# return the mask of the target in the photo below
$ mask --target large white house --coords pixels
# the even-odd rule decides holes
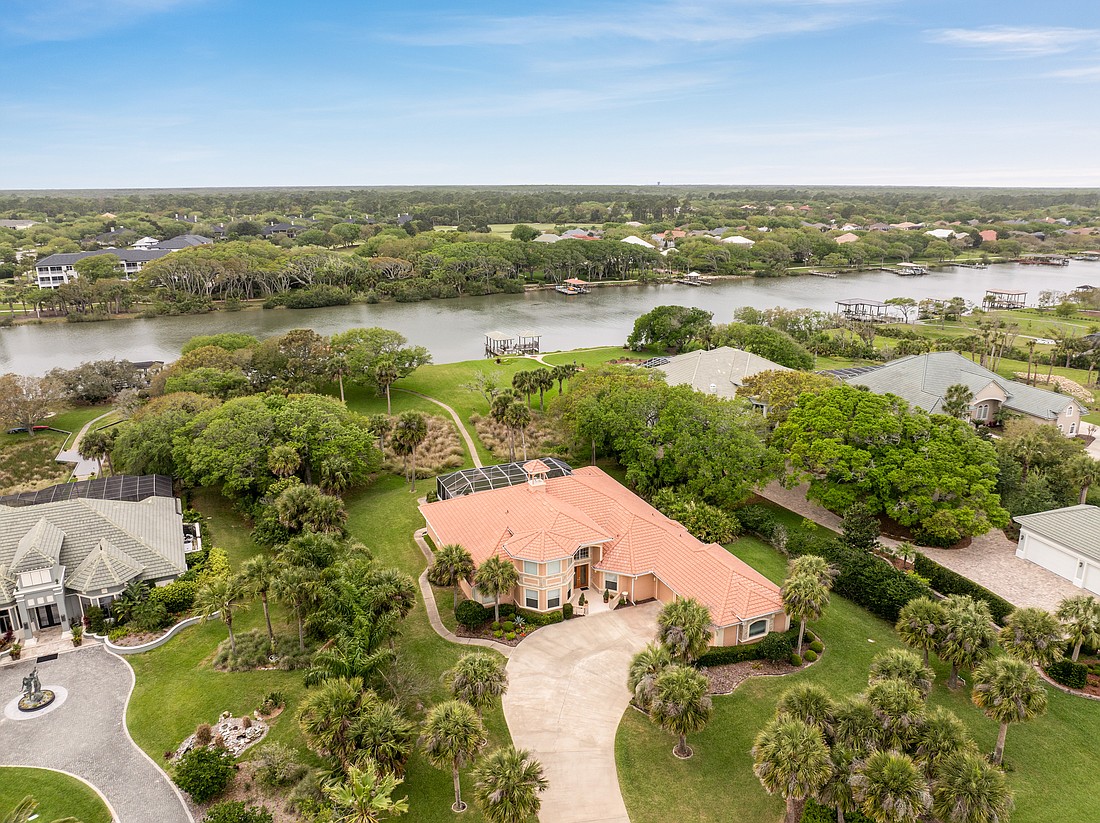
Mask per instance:
[[[1020,525],[1020,539],[1016,553],[1018,557],[1031,561],[1070,581],[1076,586],[1093,593],[1100,594],[1100,507],[1089,505],[1077,505],[1049,511],[1014,517],[1015,522]]]
[[[171,249],[105,249],[96,251],[54,254],[37,261],[35,267],[38,288],[54,289],[77,278],[79,274],[75,267],[77,262],[93,256],[108,254],[117,258],[122,265],[124,277],[129,278],[140,272],[145,264],[171,253]]]

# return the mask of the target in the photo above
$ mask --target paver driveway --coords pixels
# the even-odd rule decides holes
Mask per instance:
[[[125,709],[134,679],[129,665],[97,646],[58,656],[56,660],[38,663],[39,676],[43,686],[62,685],[68,692],[65,703],[44,716],[28,720],[9,720],[0,711],[0,765],[41,766],[68,771],[86,780],[102,792],[118,816],[119,823],[193,823],[193,818],[165,774],[131,741],[125,728]],[[22,663],[0,669],[0,704],[19,694],[22,680],[35,664],[32,658]]]
[[[618,785],[614,746],[617,728],[630,697],[626,684],[630,658],[654,638],[659,602],[573,620],[540,629],[514,649],[507,665],[509,687],[502,704],[515,747],[528,749],[543,764],[550,786],[542,797],[541,823],[630,823]]]

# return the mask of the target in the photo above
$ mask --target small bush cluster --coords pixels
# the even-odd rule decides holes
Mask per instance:
[[[676,492],[667,488],[656,493],[651,502],[661,513],[683,525],[695,538],[707,543],[729,543],[741,533],[741,525],[737,517],[716,506],[699,500],[689,494]]]
[[[569,620],[573,618],[574,614],[574,608],[572,603],[565,603],[562,608],[563,616],[563,620]]]
[[[737,509],[736,515],[743,530],[756,534],[766,541],[770,542],[780,524],[772,511],[765,506],[757,504],[751,504]]]
[[[931,588],[945,595],[967,595],[987,603],[996,622],[1003,625],[1005,618],[1016,608],[1003,598],[953,571],[939,564],[922,554],[917,552],[913,564],[915,572],[923,578],[927,579]]]
[[[106,631],[106,616],[102,608],[97,606],[93,606],[85,610],[84,617],[85,630],[97,635],[103,635]]]
[[[154,587],[150,593],[149,600],[163,605],[170,614],[179,614],[192,608],[198,584],[194,581],[178,580],[165,586]]]
[[[834,809],[821,804],[811,799],[806,803],[799,823],[836,823],[837,814]],[[857,810],[851,810],[844,813],[845,823],[871,823],[870,819]]]
[[[228,639],[221,642],[217,649],[214,660],[214,666],[217,670],[234,672],[254,670],[259,668],[276,667],[282,670],[294,670],[308,666],[310,661],[310,653],[300,651],[296,641],[288,642],[276,637],[276,660],[272,661],[270,657],[271,651],[266,633],[259,630],[253,630],[236,636],[237,655],[232,654],[231,644]]]
[[[1045,671],[1055,682],[1072,689],[1082,689],[1087,685],[1088,667],[1070,660],[1060,660],[1047,667]]]
[[[207,812],[203,823],[273,823],[273,815],[263,806],[246,806],[244,802],[238,801],[226,801],[212,806]]]
[[[305,775],[306,767],[298,761],[294,751],[287,746],[279,743],[269,743],[261,747],[256,758],[256,778],[262,785],[273,788],[288,786],[296,783]]]
[[[492,611],[473,600],[465,600],[460,602],[455,610],[455,616],[458,623],[468,629],[476,629],[485,623],[492,616]],[[503,615],[503,606],[501,610]]]
[[[797,630],[792,630],[785,633],[771,633],[758,642],[752,644],[715,648],[701,655],[695,662],[696,667],[711,667],[753,660],[768,660],[772,662],[781,662],[787,660],[792,654],[797,637]]]
[[[205,803],[224,791],[231,781],[235,771],[232,756],[222,749],[197,748],[190,751],[182,757],[176,767],[174,777],[176,783],[197,803]]]
[[[543,613],[526,610],[518,610],[517,614],[521,616],[529,627],[534,628],[555,624],[563,621],[564,616],[561,610],[557,610]]]

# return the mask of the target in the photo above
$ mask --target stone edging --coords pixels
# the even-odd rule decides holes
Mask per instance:
[[[1090,694],[1072,689],[1056,682],[1043,670],[1041,666],[1035,666],[1041,678],[1058,690],[1064,693],[1084,699],[1096,701],[1100,701],[1100,696]]]
[[[112,805],[105,795],[92,783],[76,774],[60,769],[50,767],[38,766],[5,766],[0,768],[21,768],[52,772],[65,775],[82,783],[93,791],[105,805],[109,812],[113,821],[119,821],[119,817]]]
[[[108,651],[117,655],[137,654],[155,649],[163,645],[183,629],[202,622],[203,618],[199,616],[195,616],[183,620],[169,628],[163,635],[156,639],[136,646],[121,646],[110,641],[106,635],[99,635],[88,632],[90,636],[102,641]],[[217,616],[214,614],[209,617]]]
[[[130,675],[130,687],[123,708],[122,728],[134,749],[151,764],[161,775],[178,798],[187,817],[192,823],[196,822],[186,798],[164,769],[146,752],[134,741],[128,726],[128,709],[136,684],[136,674],[129,662],[123,657],[114,653],[105,646],[106,653],[111,654],[122,661]]]

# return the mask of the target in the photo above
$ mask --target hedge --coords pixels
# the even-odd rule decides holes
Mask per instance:
[[[928,580],[931,588],[945,595],[966,595],[985,601],[988,605],[995,621],[1003,625],[1005,619],[1016,607],[1001,597],[968,579],[932,560],[921,553],[917,553],[913,564],[915,572]]]
[[[149,599],[154,602],[163,604],[169,613],[178,614],[187,611],[192,608],[198,585],[193,581],[178,580],[165,586],[152,588]]]
[[[1045,671],[1055,682],[1072,689],[1083,689],[1087,684],[1088,669],[1085,665],[1068,660],[1060,660],[1047,667]]]
[[[914,576],[900,571],[892,565],[869,553],[850,549],[832,537],[826,537],[801,530],[792,532],[786,548],[791,556],[811,554],[822,556],[838,569],[833,591],[892,623],[896,623],[901,608],[911,600],[920,597],[932,597],[931,588]]]
[[[716,648],[701,655],[693,664],[697,667],[711,667],[761,659],[766,659],[778,662],[787,660],[793,651],[797,636],[797,629],[782,633],[773,633],[756,643],[751,644]]]
[[[837,815],[835,809],[821,804],[811,799],[807,801],[800,819],[800,823],[836,823]],[[854,810],[845,813],[845,823],[870,823],[869,819],[859,812]]]
[[[455,610],[456,619],[458,623],[469,629],[474,629],[480,626],[488,620],[492,614],[492,610],[487,609],[477,602],[473,600],[465,600],[460,602]]]

